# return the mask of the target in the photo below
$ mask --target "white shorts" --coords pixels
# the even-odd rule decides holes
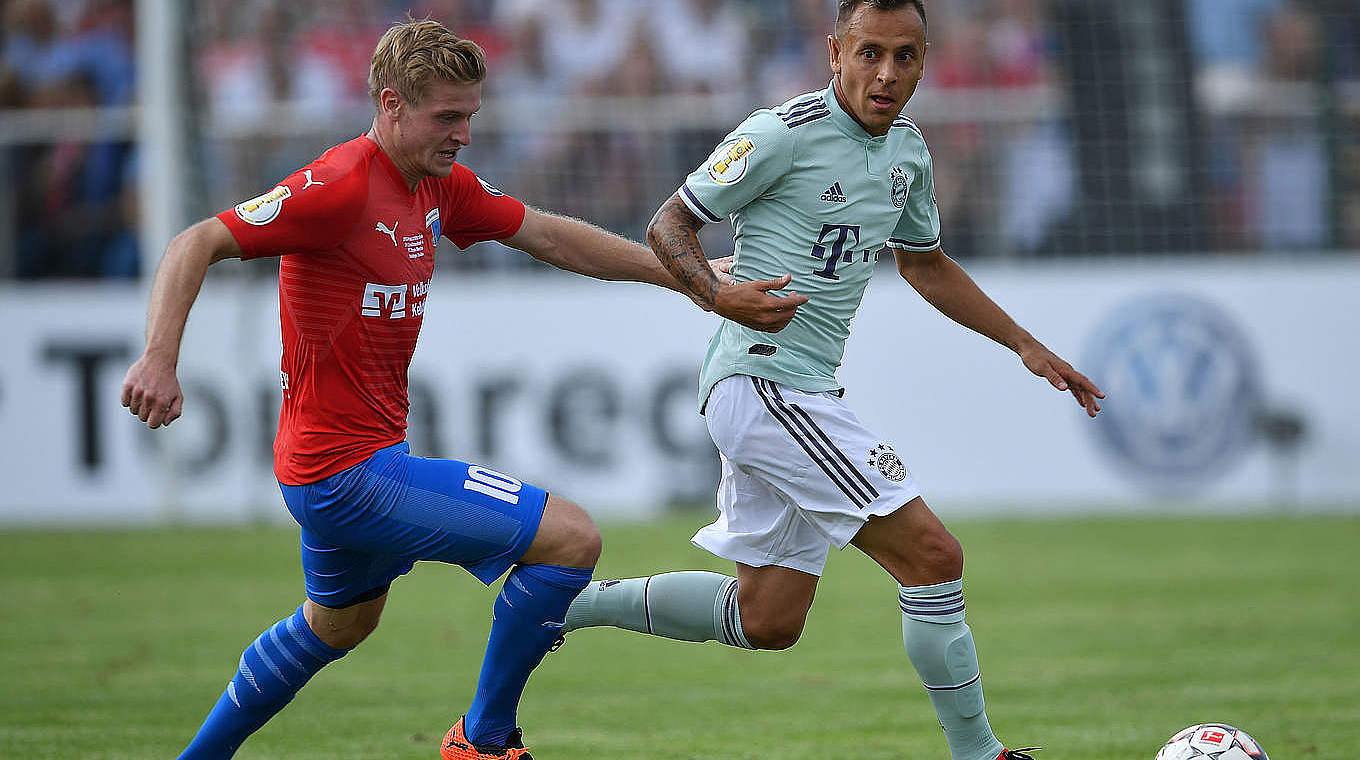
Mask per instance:
[[[752,566],[777,565],[821,576],[831,544],[843,550],[871,516],[890,515],[921,493],[892,446],[865,428],[836,392],[804,392],[762,378],[736,374],[715,384],[705,408],[706,423],[721,456],[722,473],[717,495],[718,521],[699,530],[692,540],[695,545],[721,557]]]

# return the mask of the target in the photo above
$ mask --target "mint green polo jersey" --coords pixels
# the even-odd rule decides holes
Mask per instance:
[[[939,248],[939,220],[934,195],[931,161],[922,133],[907,117],[899,116],[885,136],[872,137],[842,109],[831,88],[791,99],[777,108],[757,110],[741,123],[679,189],[679,195],[692,212],[711,224],[730,216],[735,232],[735,259],[732,272],[739,281],[768,280],[790,273],[793,279],[786,289],[810,296],[784,331],[763,333],[724,319],[710,342],[700,378],[699,401],[702,408],[714,383],[735,373],[757,376],[810,392],[840,389],[836,376],[849,330],[880,253],[886,247],[921,252]]]

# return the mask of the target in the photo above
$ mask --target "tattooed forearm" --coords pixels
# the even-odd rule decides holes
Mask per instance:
[[[678,196],[673,196],[657,210],[647,229],[647,241],[660,261],[682,286],[707,307],[713,306],[720,283],[709,264],[697,237],[698,231],[703,224],[684,204]]]

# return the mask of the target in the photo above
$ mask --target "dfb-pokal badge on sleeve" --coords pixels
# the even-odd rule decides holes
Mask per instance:
[[[746,172],[749,155],[755,151],[755,144],[748,137],[740,137],[720,145],[709,158],[708,165],[708,174],[713,181],[722,185],[731,184],[740,180]]]
[[[279,215],[283,201],[291,196],[291,192],[286,185],[278,185],[269,192],[237,205],[234,210],[238,217],[249,224],[260,226],[270,223]]]

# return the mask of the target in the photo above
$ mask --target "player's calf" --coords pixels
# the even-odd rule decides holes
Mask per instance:
[[[532,544],[509,573],[493,606],[492,625],[476,695],[464,719],[467,740],[478,746],[504,747],[515,728],[517,705],[530,673],[559,638],[569,604],[590,581],[601,548],[600,535],[587,513],[571,501],[548,495]]]
[[[961,579],[940,583],[900,588],[898,601],[903,617],[902,631],[905,649],[929,695],[947,739],[953,760],[998,760],[1004,748],[992,732],[986,713],[980,668],[971,629],[965,622],[965,605]]]
[[[676,640],[697,642],[714,641],[740,648],[754,648],[744,635],[744,625],[738,605],[738,580],[715,572],[682,571],[637,578],[591,582],[573,601],[566,614],[564,633],[587,627],[611,626]]]
[[[547,564],[523,564],[515,567],[508,576],[493,606],[492,625],[475,698],[465,717],[466,735],[475,745],[504,746],[515,728],[518,702],[530,674],[560,635],[564,617],[570,603],[590,581],[592,568],[576,568]]]
[[[349,650],[329,646],[316,635],[304,617],[304,608],[300,606],[293,615],[280,621],[260,635],[243,653],[238,665],[238,670],[186,749],[179,760],[218,760],[231,757],[248,736],[257,730],[288,703],[309,679],[326,665],[344,656]]]
[[[708,572],[692,571],[668,573],[639,578],[593,582],[575,599],[568,611],[564,633],[590,626],[612,626],[683,641],[715,641],[740,648],[777,650],[790,648],[799,638],[814,596],[818,577],[779,566],[754,567],[738,564],[738,578]]]

